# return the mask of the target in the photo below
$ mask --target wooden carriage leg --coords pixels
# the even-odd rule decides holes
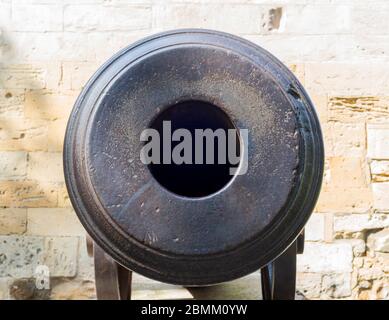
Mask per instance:
[[[95,274],[96,294],[98,300],[131,300],[131,290],[132,272],[119,264],[109,256],[95,243],[93,243],[93,252],[95,268]]]
[[[261,273],[262,295],[264,300],[294,300],[296,291],[296,255],[303,252],[304,234],[303,232],[289,248],[276,259],[261,269]]]

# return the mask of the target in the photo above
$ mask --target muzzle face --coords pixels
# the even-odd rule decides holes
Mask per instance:
[[[286,67],[267,52],[252,43],[231,35],[207,30],[177,30],[156,35],[136,43],[117,54],[98,70],[85,87],[76,103],[69,121],[65,141],[64,156],[65,176],[70,198],[81,221],[90,235],[104,250],[125,267],[156,280],[185,285],[205,285],[231,280],[255,271],[275,258],[293,242],[307,222],[318,196],[323,172],[323,146],[320,127],[311,102],[301,85]],[[224,150],[217,137],[209,149],[202,148],[203,154],[198,157],[196,129],[230,132],[234,140]],[[160,137],[153,145],[161,154],[158,161],[149,164],[144,161],[151,154],[143,150],[150,147],[154,133]],[[236,159],[220,161],[223,149],[227,155],[232,149]],[[216,163],[207,163],[208,152],[212,153]],[[188,131],[191,138],[179,147]],[[176,157],[186,162],[177,164]]]

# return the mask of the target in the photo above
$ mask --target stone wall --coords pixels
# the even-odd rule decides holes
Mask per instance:
[[[389,1],[379,0],[179,0],[173,1],[151,0],[0,0],[0,298],[94,298],[92,262],[86,255],[84,233],[71,207],[65,188],[62,170],[62,143],[67,119],[73,103],[84,83],[99,65],[119,49],[147,35],[172,28],[193,27],[211,28],[240,35],[262,46],[280,58],[300,79],[315,103],[324,132],[326,151],[325,177],[319,202],[307,227],[305,252],[298,260],[298,291],[307,298],[322,298],[389,299]],[[51,278],[51,290],[35,290],[36,265],[49,265]]]

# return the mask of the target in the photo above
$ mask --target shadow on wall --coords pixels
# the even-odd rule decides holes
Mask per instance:
[[[42,75],[44,70],[31,65],[11,63],[14,53],[13,45],[5,30],[0,28],[0,147],[1,153],[0,157],[1,163],[0,182],[0,207],[38,207],[57,206],[57,197],[55,187],[30,179],[28,175],[28,152],[47,151],[48,145],[48,122],[39,117],[39,107],[34,111],[38,116],[34,115],[31,109],[26,106],[26,96],[36,88],[42,88],[44,83]],[[44,105],[44,100],[39,102]]]
[[[74,261],[78,253],[80,228],[68,201],[62,171],[62,145],[64,129],[60,130],[55,116],[51,118],[53,108],[61,109],[62,105],[57,107],[55,99],[50,99],[49,88],[55,88],[59,83],[52,74],[60,74],[60,65],[56,64],[51,70],[51,64],[41,63],[27,64],[16,59],[16,51],[24,49],[14,46],[9,33],[0,24],[0,263],[0,299],[38,299],[58,295],[58,287],[65,284],[62,277],[74,277],[77,273],[77,265]],[[50,293],[35,290],[35,269],[40,264],[49,265],[52,277]],[[54,237],[59,230],[73,232],[74,237]],[[4,283],[7,290],[2,291]],[[67,107],[71,109],[73,101]],[[66,123],[66,118],[60,123]],[[69,256],[75,258],[70,261]]]

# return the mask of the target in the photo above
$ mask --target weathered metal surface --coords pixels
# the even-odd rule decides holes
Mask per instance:
[[[82,223],[96,243],[123,266],[156,280],[185,285],[204,285],[228,281],[250,273],[266,265],[282,253],[299,235],[308,219],[315,204],[321,183],[323,166],[323,147],[320,128],[312,103],[301,85],[288,69],[269,53],[254,44],[232,35],[206,30],[178,30],[153,36],[136,43],[117,54],[98,70],[78,98],[70,118],[66,134],[64,153],[65,178],[73,205]],[[210,103],[220,108],[232,121],[235,127],[249,130],[248,169],[246,174],[234,176],[224,188],[207,196],[186,197],[166,189],[153,176],[149,167],[140,161],[140,134],[168,107],[178,103],[195,100]],[[179,179],[177,174],[170,179]]]

